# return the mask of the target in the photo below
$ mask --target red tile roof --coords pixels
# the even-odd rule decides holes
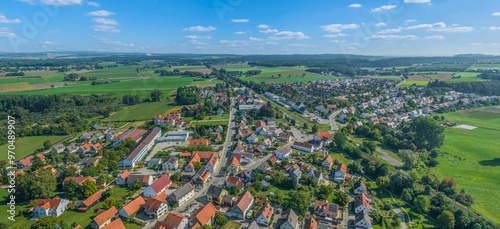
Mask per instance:
[[[96,216],[93,220],[99,226],[103,224],[107,221],[114,217],[118,214],[118,210],[113,206],[113,207]]]
[[[209,222],[212,217],[214,217],[217,211],[217,210],[214,205],[210,202],[208,204],[200,208],[192,215],[191,219],[196,219],[201,225],[205,225]]]
[[[155,225],[153,229],[172,229],[176,228],[179,229],[180,223],[181,225],[182,220],[186,218],[182,214],[178,213],[169,213],[166,218],[162,221],[158,221]]]
[[[324,140],[329,140],[331,138],[331,134],[328,132],[327,131],[317,134],[318,138],[319,136],[321,140],[326,141]]]
[[[122,172],[119,176],[123,178],[125,180],[127,180],[130,175],[130,172],[127,170],[126,170]]]
[[[121,209],[124,209],[126,213],[130,216],[131,215],[139,210],[141,206],[145,204],[145,201],[143,197],[139,196],[138,197],[129,203],[122,207],[124,208]]]
[[[163,190],[168,189],[168,187],[172,182],[167,174],[165,174],[151,184],[150,187],[157,193],[161,192]]]
[[[274,208],[269,204],[271,203],[267,203],[260,211],[259,216],[262,215],[263,215],[268,222],[269,222],[271,217],[274,210]]]
[[[120,218],[116,220],[107,225],[100,229],[126,229],[126,228],[123,223],[121,219]]]
[[[60,198],[57,196],[52,199],[38,199],[33,209],[35,209],[39,207],[43,208],[47,210],[48,210],[52,208],[57,208],[58,204],[59,205],[61,198]]]
[[[341,163],[343,164],[338,165],[336,171],[340,171],[345,174],[347,174],[346,172],[347,168],[345,164]]]
[[[89,176],[87,177],[66,177],[63,182],[64,183],[68,182],[69,180],[73,180],[74,182],[80,186],[84,185],[83,184],[86,180],[90,180],[95,181],[95,179],[93,177]]]
[[[249,206],[254,198],[254,196],[248,191],[246,191],[238,200],[232,208],[237,207],[242,210],[245,211]]]
[[[312,215],[307,215],[306,214],[305,219],[304,229],[317,229],[317,223]]]
[[[191,139],[190,141],[190,145],[206,145],[210,144],[209,140],[207,139]]]
[[[333,164],[333,160],[331,156],[329,154],[325,159],[331,166]]]
[[[84,200],[80,206],[79,210],[83,210],[84,211],[88,210],[89,207],[93,204],[101,199],[102,195],[104,192],[105,191],[101,189],[89,197],[85,200]]]

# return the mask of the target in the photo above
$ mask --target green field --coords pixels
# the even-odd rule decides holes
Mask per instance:
[[[401,76],[393,75],[391,76],[376,76],[376,78],[386,78],[397,79],[401,79]]]
[[[207,69],[207,67],[203,65],[195,65],[191,66],[186,65],[182,66],[172,66],[173,69],[177,69],[181,71],[192,70],[203,69]]]
[[[153,120],[154,116],[159,114],[164,115],[174,107],[171,105],[171,101],[167,100],[155,102],[146,102],[139,104],[125,107],[120,111],[103,120],[106,121],[142,121]]]
[[[199,81],[195,81],[193,80],[190,85],[198,86],[213,85],[218,84],[216,83],[220,83],[224,82],[218,79],[212,79],[211,81],[209,80]]]
[[[478,127],[477,129],[471,130],[464,130],[456,128],[446,128],[445,132],[446,136],[444,144],[439,150],[450,154],[440,156],[438,159],[440,163],[433,171],[439,178],[448,177],[456,178],[458,190],[463,188],[475,198],[475,204],[472,205],[472,209],[483,216],[500,224],[500,203],[497,201],[490,201],[500,199],[500,179],[500,157],[499,153],[500,145],[500,113],[496,113],[475,109],[470,110],[455,112],[444,115],[447,122],[452,121],[461,124],[466,124]]]
[[[164,95],[168,95],[179,87],[188,86],[193,80],[193,78],[182,77],[178,76],[166,76],[162,77],[155,77],[144,79],[138,79],[122,81],[114,83],[99,85],[91,85],[75,86],[58,88],[48,89],[5,93],[8,94],[43,95],[60,94],[66,93],[67,94],[78,94],[82,95],[97,94],[116,93],[116,96],[121,97],[124,95],[137,95],[142,98],[149,98],[152,91],[158,89],[164,92]]]
[[[423,86],[427,85],[429,81],[406,81],[406,82],[400,85],[400,87],[409,87],[413,85],[414,84],[421,86]]]
[[[315,76],[311,77],[293,77],[287,78],[289,77],[275,78],[244,78],[242,79],[246,81],[261,82],[274,82],[278,83],[287,82],[307,82],[315,80],[328,80],[328,79],[332,80],[344,78],[345,77],[327,76]]]
[[[290,74],[292,77],[300,77],[304,74],[309,77],[310,76],[320,76],[320,74],[304,71],[307,69],[305,68],[270,68],[272,69],[267,69],[261,73],[257,75],[252,76],[249,78],[271,78],[274,74],[274,77],[278,78],[280,73],[282,78],[287,78]],[[258,70],[262,70],[264,69],[260,69]]]
[[[500,64],[475,64],[470,67],[471,68],[477,68],[475,69],[480,68],[500,68]]]
[[[43,148],[43,142],[47,140],[51,140],[52,143],[54,143],[69,136],[70,135],[62,135],[60,136],[30,136],[24,137],[17,139],[15,144],[16,148],[14,152],[15,152],[16,160],[22,159],[23,158],[28,155],[32,154],[36,150],[42,148]],[[0,160],[7,160],[8,156],[7,152],[5,151],[1,155]],[[6,144],[2,147],[6,148]]]

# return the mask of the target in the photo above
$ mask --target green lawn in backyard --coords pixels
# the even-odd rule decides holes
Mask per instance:
[[[7,205],[7,198],[11,195],[8,193],[8,189],[0,189],[0,210],[2,213],[2,217],[0,217],[0,223],[4,223],[8,226],[14,226],[14,225],[28,228],[34,221],[30,220],[29,219],[29,214],[28,217],[23,216],[25,215],[19,216],[16,214],[20,211],[22,211],[29,210],[30,206],[29,207],[29,203],[23,203],[16,201],[16,213],[15,222],[11,221],[6,217],[11,215],[6,211],[10,209],[10,205]]]
[[[225,225],[224,226],[222,229],[239,229],[241,226],[241,224],[231,221]]]
[[[227,127],[229,120],[227,121],[210,121],[206,120],[208,121],[196,122],[191,122],[190,125],[199,126],[204,125],[208,125],[212,126],[217,125],[226,125]]]
[[[499,152],[500,146],[500,113],[496,113],[485,111],[478,109],[474,109],[444,114],[447,122],[456,122],[459,124],[466,124],[479,127],[473,130],[464,130],[456,128],[445,128],[445,141],[440,151],[450,153],[447,155],[442,155],[438,157],[440,164],[431,170],[441,179],[444,177],[450,177],[456,180],[458,189],[466,188],[464,189],[475,198],[475,203],[471,206],[473,210],[487,218],[500,224],[500,202],[491,200],[500,198],[500,183],[498,178],[500,177],[500,156]]]
[[[55,136],[28,136],[17,139],[15,145],[16,147],[14,151],[15,153],[16,160],[22,159],[23,158],[28,155],[32,154],[36,150],[42,148],[43,148],[43,142],[47,140],[51,140],[52,143],[54,143],[69,136],[70,135],[59,135]],[[0,160],[7,160],[8,156],[7,152],[5,151],[1,155]],[[2,146],[6,148],[6,145]]]

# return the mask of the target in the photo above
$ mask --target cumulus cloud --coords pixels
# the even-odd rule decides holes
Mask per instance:
[[[206,36],[190,35],[186,36],[183,38],[190,39],[210,39],[213,37],[208,35]]]
[[[0,23],[9,24],[16,24],[21,23],[23,22],[19,19],[10,19],[5,16],[5,15],[0,13]]]
[[[16,34],[13,33],[11,29],[4,27],[2,28],[0,28],[0,37],[8,37],[12,38],[16,37]]]
[[[97,25],[93,25],[92,27],[94,31],[110,33],[119,33],[121,32],[120,29],[119,29],[114,26],[107,25],[103,24],[99,24]]]
[[[264,39],[252,37],[249,37],[249,40],[252,41],[261,41]]]
[[[87,4],[91,6],[98,7],[100,7],[100,4],[99,3],[93,2],[88,1]]]
[[[389,10],[398,7],[395,5],[385,5],[374,9],[372,9],[372,12],[380,12],[385,10]]]
[[[370,37],[369,38],[369,39],[378,40],[386,40],[401,39],[405,39],[414,40],[418,39],[418,37],[414,35],[374,35]]]
[[[104,10],[97,10],[99,11],[95,11],[85,14],[88,16],[106,17],[113,15],[115,15],[115,13],[113,12],[108,11]]]
[[[268,38],[271,40],[295,40],[308,39],[309,37],[304,34],[305,33],[300,32],[282,31],[281,32],[275,33],[270,37]]]
[[[247,19],[232,19],[232,22],[239,23],[243,23],[248,22],[251,20]]]
[[[405,3],[431,3],[431,0],[404,0]]]
[[[345,29],[354,29],[359,28],[359,25],[355,24],[329,24],[331,25],[321,26],[321,27],[324,31],[332,33],[336,32],[340,32]]]
[[[83,1],[84,0],[41,0],[41,4],[42,3],[49,5],[63,6],[76,5],[81,5]]]
[[[380,22],[382,23],[378,23],[374,26],[380,27],[387,26],[387,25],[388,24],[384,23]]]
[[[265,24],[261,24],[257,26],[257,28],[268,29],[270,28],[270,26]]]
[[[406,28],[406,30],[418,30],[420,29],[428,31],[449,32],[459,33],[464,32],[470,32],[474,30],[474,27],[460,26],[457,24],[450,26],[446,25],[446,23],[442,22],[438,22],[440,23],[428,24],[422,24],[411,26]]]
[[[494,16],[500,16],[500,12],[495,12],[491,15]]]
[[[422,39],[429,40],[440,40],[445,39],[445,37],[440,35],[436,35],[434,36],[427,36],[422,38]]]
[[[261,30],[258,32],[265,33],[275,33],[280,32],[276,29],[267,29],[265,30]]]
[[[494,31],[499,31],[500,29],[500,27],[496,27],[492,26],[488,28],[489,30]]]
[[[235,32],[235,34],[245,34],[248,32],[244,31],[239,31]]]
[[[339,33],[337,34],[329,34],[323,35],[323,37],[330,38],[342,37],[347,36],[347,34]]]
[[[110,25],[119,25],[119,24],[116,20],[112,19],[104,18],[92,18],[92,20],[91,21],[96,23]]]
[[[404,21],[406,22],[404,23],[408,23],[414,22],[418,21],[413,19],[409,19]]]
[[[201,32],[206,32],[216,30],[216,28],[212,26],[205,27],[201,26],[191,26],[193,27],[184,28],[183,31]]]
[[[107,45],[105,46],[122,47],[134,47],[135,45],[136,44],[130,43],[124,43],[120,41],[110,39],[110,38],[99,36],[94,36],[93,38],[100,41],[101,43]]]
[[[381,34],[384,34],[397,33],[401,32],[402,28],[403,27],[399,27],[395,29],[388,29],[382,30],[377,33]]]
[[[354,8],[358,8],[363,6],[360,4],[352,4],[347,7]]]
[[[295,44],[290,44],[287,46],[296,47],[315,47],[315,45],[309,44],[305,44],[293,43]]]

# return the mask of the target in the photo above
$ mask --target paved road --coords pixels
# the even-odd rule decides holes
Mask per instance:
[[[406,79],[402,76],[401,75],[402,81],[395,86],[399,86],[405,83],[406,81]]]
[[[401,222],[400,228],[402,229],[406,229],[408,228],[405,222],[405,217],[403,212],[397,207],[393,205],[392,206],[393,208],[392,209],[398,216],[399,218],[400,216]]]

